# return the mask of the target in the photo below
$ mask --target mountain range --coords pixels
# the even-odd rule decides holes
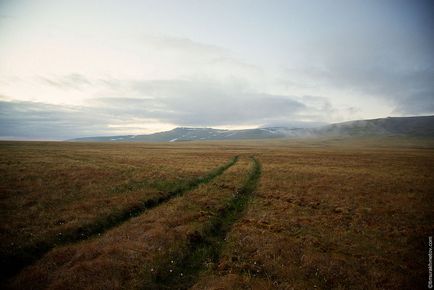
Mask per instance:
[[[314,128],[271,127],[239,130],[231,130],[207,128],[197,128],[179,127],[172,130],[144,135],[126,135],[116,136],[88,137],[72,139],[67,141],[98,142],[174,142],[187,141],[210,140],[234,140],[257,139],[288,138],[341,137],[393,136],[401,136],[434,137],[434,116],[419,116],[417,117],[393,117],[365,120],[359,120],[332,124]]]

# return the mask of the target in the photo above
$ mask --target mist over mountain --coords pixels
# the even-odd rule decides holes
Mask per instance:
[[[189,141],[212,140],[235,140],[258,139],[298,138],[339,137],[357,137],[380,136],[401,136],[434,137],[434,116],[421,116],[419,117],[393,117],[365,120],[359,120],[333,124],[312,128],[270,127],[253,129],[235,130],[230,130],[207,128],[195,128],[179,127],[172,130],[145,135],[128,135],[114,136],[88,137],[72,139],[67,141],[100,142],[172,142]]]
[[[339,123],[329,125],[317,130],[318,133],[325,136],[419,136],[434,137],[434,116],[422,116],[420,117],[394,117],[365,120],[361,120]]]

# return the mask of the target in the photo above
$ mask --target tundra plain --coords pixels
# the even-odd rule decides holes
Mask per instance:
[[[385,138],[370,139],[336,139],[139,143],[4,142],[0,142],[0,196],[1,200],[0,255],[2,265],[1,288],[9,289],[424,289],[428,280],[428,237],[433,234],[434,144],[433,139]]]

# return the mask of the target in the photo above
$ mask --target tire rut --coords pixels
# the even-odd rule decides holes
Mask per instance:
[[[155,285],[160,289],[187,289],[194,285],[198,278],[200,272],[206,269],[207,265],[212,265],[219,260],[220,253],[225,242],[226,235],[237,220],[242,217],[245,209],[255,190],[261,174],[261,163],[255,158],[251,156],[252,164],[252,168],[249,173],[246,182],[240,190],[236,192],[225,208],[219,211],[219,214],[212,218],[203,234],[196,233],[190,236],[188,250],[181,260],[180,264],[170,266],[173,268],[173,275],[169,276],[166,274],[157,274],[155,277]]]
[[[154,208],[164,203],[177,196],[183,195],[186,192],[192,190],[202,184],[206,184],[222,174],[238,161],[239,156],[235,156],[225,164],[210,171],[207,175],[199,177],[187,183],[183,183],[177,188],[160,197],[153,199],[147,199],[140,202],[119,212],[115,212],[108,216],[106,216],[91,223],[64,233],[59,237],[54,240],[42,241],[30,247],[20,249],[20,251],[11,255],[2,255],[0,258],[1,263],[9,266],[0,273],[0,280],[4,281],[14,276],[25,267],[33,263],[44,256],[47,252],[57,246],[75,243],[101,234],[124,223],[133,217],[140,215],[147,210]]]

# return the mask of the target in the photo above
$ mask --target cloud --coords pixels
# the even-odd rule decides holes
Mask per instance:
[[[397,66],[378,64],[373,65],[361,64],[352,64],[341,62],[339,63],[329,63],[326,70],[312,70],[307,72],[312,77],[333,86],[352,93],[364,95],[385,100],[389,102],[396,113],[409,114],[429,114],[434,112],[434,67],[418,67],[398,69]]]
[[[434,54],[432,1],[402,1],[392,4],[387,1],[342,1],[332,4],[309,4],[287,1],[273,6],[253,5],[250,13],[245,14],[245,4],[227,3],[217,7],[196,5],[183,4],[169,13],[165,5],[155,4],[151,10],[142,8],[149,5],[108,6],[102,13],[100,7],[89,6],[83,15],[83,6],[5,5],[2,14],[18,15],[14,22],[0,16],[3,25],[0,59],[0,94],[6,95],[9,102],[1,102],[2,135],[43,136],[56,138],[145,131],[161,125],[161,129],[173,126],[253,126],[288,124],[299,122],[331,122],[362,118],[384,117],[388,115],[414,115],[434,113]],[[186,11],[203,17],[186,18]],[[111,17],[113,11],[127,17]],[[222,22],[220,10],[228,15]],[[144,18],[143,11],[152,11]]]
[[[294,96],[260,93],[250,90],[238,82],[226,83],[205,81],[169,80],[158,80],[156,81],[134,81],[129,83],[130,91],[127,95],[135,95],[137,98],[95,98],[91,103],[113,112],[122,110],[125,114],[133,114],[137,116],[156,118],[160,120],[185,126],[213,126],[236,125],[248,125],[269,123],[275,120],[292,120],[307,114],[315,115],[322,109],[321,115],[325,113],[324,108],[324,98],[318,111],[318,99],[315,104],[306,97],[300,98]],[[308,107],[303,101],[309,102]],[[316,121],[318,117],[313,117]]]
[[[361,98],[372,98],[371,103],[380,102],[385,102],[390,105],[390,112],[400,115],[434,114],[434,56],[432,52],[434,48],[434,41],[425,35],[421,36],[416,35],[403,37],[395,34],[390,31],[384,31],[384,35],[358,35],[338,44],[326,40],[321,43],[321,50],[315,49],[313,45],[306,48],[304,57],[300,65],[296,65],[286,70],[287,82],[288,86],[294,87],[298,84],[314,90],[325,88]]]
[[[106,108],[98,108],[74,106],[54,105],[35,102],[21,101],[8,101],[0,100],[0,134],[0,138],[5,139],[28,139],[63,140],[71,138],[87,136],[115,135],[139,132],[144,133],[154,132],[164,128],[169,129],[175,126],[172,124],[164,124],[155,119],[149,118],[145,118],[120,110],[111,111]],[[147,115],[142,112],[141,116]]]
[[[72,73],[74,74],[70,74],[60,77],[46,77],[42,76],[38,77],[39,80],[51,86],[62,89],[70,89],[81,90],[86,88],[87,87],[92,85],[92,83],[89,79],[82,75],[77,73]]]
[[[92,114],[88,111],[77,108],[46,104],[33,102],[13,101],[0,101],[0,122],[2,125],[0,128],[0,137],[6,136],[16,138],[39,139],[65,139],[74,136],[103,133],[106,126],[101,121],[103,118],[96,113]]]
[[[255,126],[279,124],[291,124],[294,120],[315,121],[324,121],[317,116],[332,112],[330,106],[325,99],[318,97],[299,97],[252,92],[242,89],[236,84],[221,87],[219,83],[171,80],[160,81],[129,81],[123,84],[122,89],[129,88],[128,95],[133,95],[137,97],[97,97],[89,100],[86,106],[53,105],[35,102],[21,101],[0,101],[0,136],[10,136],[28,138],[65,139],[84,136],[125,134],[130,133],[136,134],[172,128],[176,126],[192,126],[197,127],[210,126]]]

